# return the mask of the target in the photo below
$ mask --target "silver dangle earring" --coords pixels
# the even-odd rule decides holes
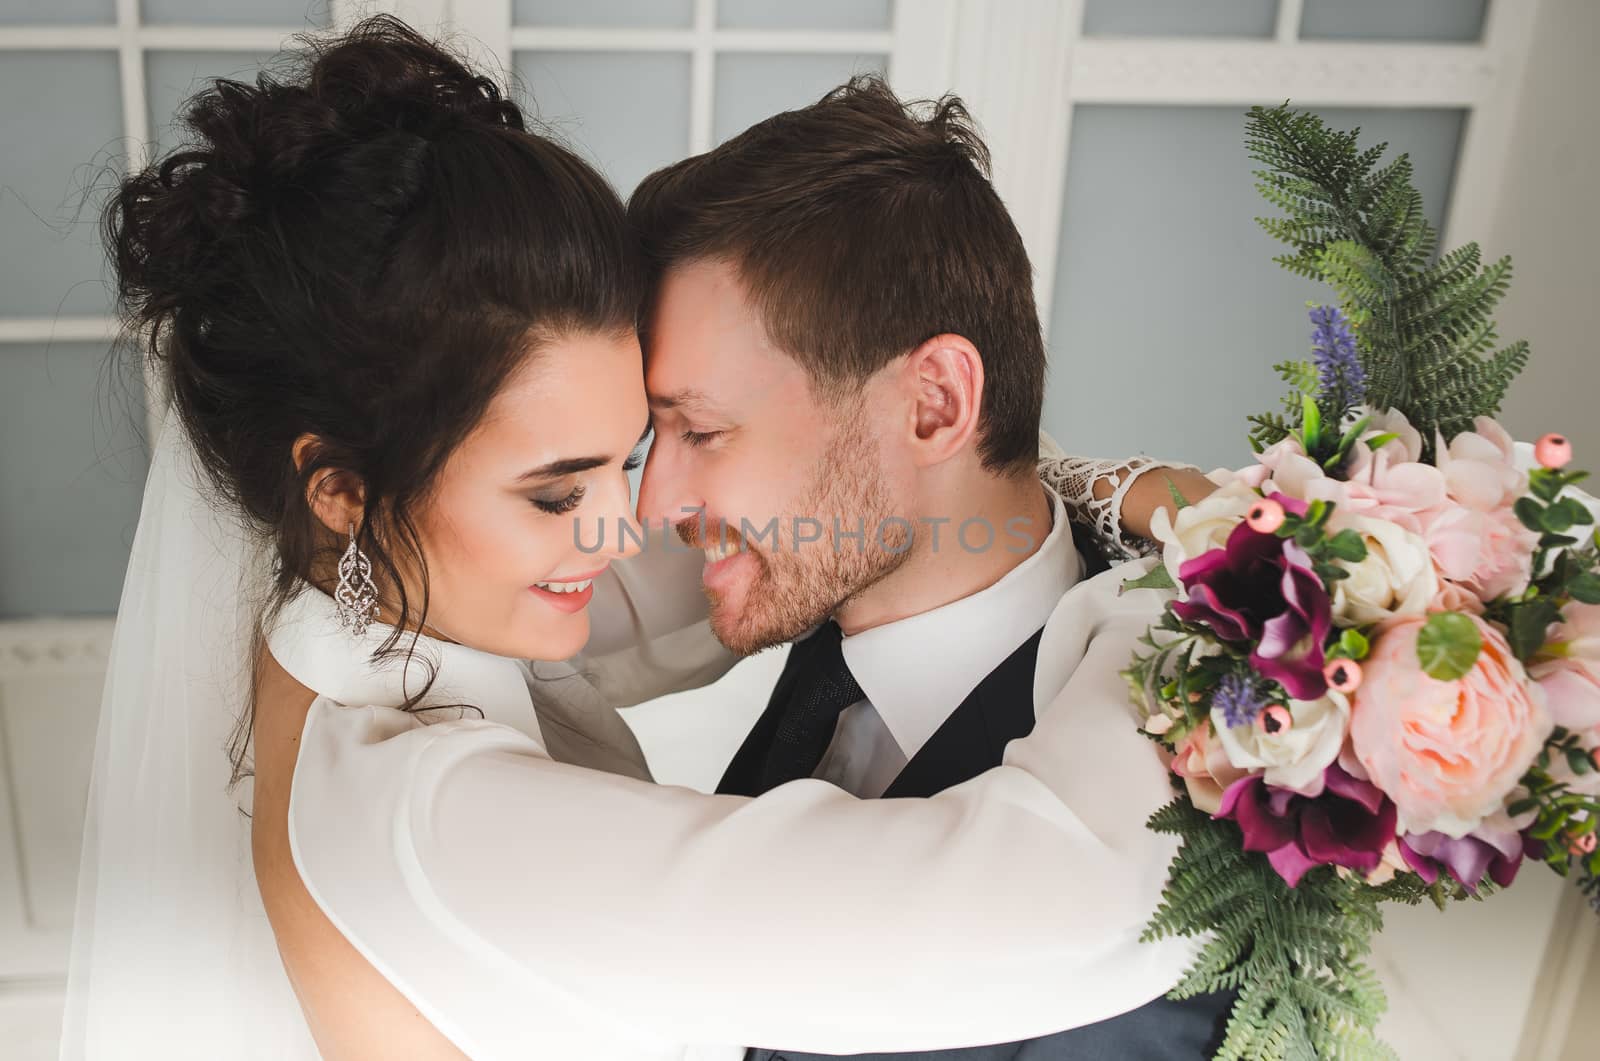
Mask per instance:
[[[341,626],[358,638],[364,637],[369,625],[376,617],[378,609],[376,588],[371,576],[372,570],[371,560],[356,545],[353,522],[349,526],[349,544],[338,565],[339,578],[335,595],[338,618]]]

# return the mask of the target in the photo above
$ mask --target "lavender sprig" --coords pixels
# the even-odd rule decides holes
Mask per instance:
[[[1337,306],[1323,305],[1311,309],[1313,360],[1319,380],[1318,404],[1329,422],[1337,423],[1349,409],[1365,401],[1367,380],[1357,352],[1356,342],[1348,320]]]
[[[1212,708],[1221,711],[1226,725],[1231,728],[1252,723],[1265,705],[1265,699],[1261,696],[1258,682],[1246,676],[1236,673],[1229,673],[1222,677],[1212,695]]]

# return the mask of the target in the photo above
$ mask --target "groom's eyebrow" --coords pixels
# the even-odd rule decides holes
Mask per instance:
[[[652,394],[648,396],[648,406],[655,411],[663,411],[705,407],[712,404],[710,400],[704,393],[697,390],[686,388],[664,394]]]
[[[555,478],[575,474],[605,466],[617,458],[610,456],[590,456],[592,457],[565,458],[533,468],[519,476],[517,482],[524,482],[532,479],[547,478]],[[648,423],[630,453],[648,438],[653,427]]]

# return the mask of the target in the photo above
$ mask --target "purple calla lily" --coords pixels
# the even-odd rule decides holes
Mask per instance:
[[[1486,874],[1499,887],[1509,886],[1516,876],[1524,855],[1524,839],[1518,831],[1481,829],[1459,839],[1437,831],[1401,837],[1398,845],[1401,856],[1411,868],[1429,884],[1436,882],[1441,870],[1446,871],[1470,893],[1474,894]]]
[[[1296,887],[1304,873],[1320,865],[1341,865],[1367,875],[1379,866],[1384,851],[1395,838],[1396,807],[1374,786],[1349,774],[1335,763],[1325,770],[1323,795],[1313,798],[1267,785],[1259,774],[1238,780],[1225,791],[1217,817],[1235,821],[1243,832],[1245,850],[1265,853],[1271,865],[1290,887]]]
[[[1241,523],[1231,532],[1224,547],[1207,552],[1182,564],[1179,574],[1188,598],[1171,606],[1180,619],[1208,626],[1221,640],[1253,644],[1250,661],[1257,672],[1280,683],[1293,699],[1313,700],[1326,694],[1325,645],[1332,626],[1331,603],[1308,554],[1291,540],[1260,533]]]

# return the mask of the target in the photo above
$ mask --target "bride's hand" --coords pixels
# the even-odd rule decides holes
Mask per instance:
[[[1173,517],[1178,507],[1173,495],[1173,489],[1188,503],[1195,503],[1218,488],[1198,470],[1157,465],[1138,472],[1123,499],[1120,514],[1120,527],[1125,533],[1144,538],[1151,538],[1151,520],[1157,508],[1163,508]],[[1096,497],[1109,497],[1115,487],[1107,478],[1095,482]]]

